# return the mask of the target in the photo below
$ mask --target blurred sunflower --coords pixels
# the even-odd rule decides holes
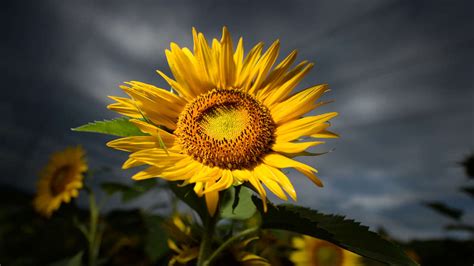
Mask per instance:
[[[68,203],[73,198],[78,196],[78,190],[82,188],[83,184],[83,174],[88,168],[84,157],[86,152],[79,146],[77,147],[69,147],[62,151],[57,152],[52,155],[48,163],[41,172],[37,185],[37,194],[33,202],[35,208],[38,212],[47,217],[51,216],[53,212],[59,208],[62,202]]]
[[[292,94],[293,90],[314,65],[304,61],[293,67],[297,52],[293,51],[273,68],[279,53],[279,40],[275,41],[262,56],[263,43],[259,43],[244,56],[243,41],[241,37],[235,49],[228,31],[224,26],[221,40],[214,39],[210,46],[204,36],[193,28],[194,52],[173,43],[166,54],[174,79],[158,71],[176,93],[137,81],[131,81],[120,87],[132,98],[110,97],[117,102],[107,107],[131,118],[131,122],[138,126],[141,131],[150,135],[127,137],[108,142],[109,147],[133,153],[123,165],[124,169],[146,164],[151,166],[132,177],[137,180],[158,177],[171,181],[182,181],[186,184],[193,184],[196,195],[205,197],[210,214],[214,215],[219,199],[219,191],[247,182],[261,195],[266,209],[266,192],[262,183],[281,199],[288,200],[285,192],[296,201],[296,193],[289,179],[280,169],[293,168],[305,175],[318,186],[323,185],[315,174],[318,170],[291,158],[306,154],[306,149],[324,143],[313,138],[333,138],[338,136],[327,130],[330,119],[336,116],[335,112],[321,114],[302,118],[303,115],[326,103],[317,101],[328,89],[327,85],[316,85]],[[309,141],[302,142],[303,138]]]
[[[293,238],[293,246],[296,250],[290,254],[290,260],[297,266],[362,266],[361,257],[351,252],[345,250],[328,242],[307,236],[297,237]]]
[[[168,264],[169,266],[180,265],[186,265],[197,259],[199,254],[199,243],[193,235],[191,230],[190,221],[189,217],[181,216],[176,214],[172,216],[171,221],[164,224],[166,230],[169,237],[167,241],[169,249],[175,254],[171,258]]]
[[[253,253],[249,252],[245,250],[249,243],[254,240],[259,239],[256,237],[248,239],[247,239],[235,245],[231,248],[231,251],[235,259],[239,264],[239,265],[248,266],[270,266],[271,264],[264,258]]]
[[[166,223],[165,226],[167,232],[170,237],[168,240],[168,247],[172,250],[174,254],[171,258],[168,264],[169,266],[186,265],[195,265],[195,261],[197,260],[199,254],[200,244],[199,238],[194,235],[191,229],[189,217],[176,215],[172,217],[171,222]],[[249,243],[256,238],[251,238],[242,241],[230,247],[230,250],[221,257],[221,260],[225,261],[227,265],[258,266],[264,266],[271,265],[263,258],[245,250]],[[217,263],[216,263],[216,265],[222,265]]]

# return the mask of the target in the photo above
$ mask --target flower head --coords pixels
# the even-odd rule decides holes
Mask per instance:
[[[290,255],[290,260],[297,266],[363,266],[360,261],[361,257],[351,252],[345,250],[328,242],[307,236],[297,237],[293,238],[293,246],[296,250]]]
[[[201,243],[200,237],[193,233],[191,227],[191,221],[190,217],[183,216],[178,214],[173,216],[171,220],[164,225],[169,236],[168,245],[173,254],[168,264],[169,266],[186,265],[194,265],[198,257]],[[267,260],[257,255],[246,250],[249,243],[258,238],[249,238],[251,239],[246,239],[231,246],[221,259],[229,265],[256,266],[265,266],[270,265]]]
[[[174,214],[169,221],[164,224],[164,228],[165,228],[169,237],[167,241],[169,249],[174,253],[170,260],[168,264],[169,266],[178,265],[186,265],[197,259],[199,252],[199,242],[197,237],[193,233],[191,229],[191,219],[190,217],[178,214]]]
[[[316,175],[316,169],[292,158],[301,155],[309,148],[324,143],[314,138],[332,138],[338,136],[327,130],[330,119],[336,116],[335,112],[301,117],[324,103],[316,101],[328,90],[327,85],[315,85],[298,92],[293,92],[295,88],[312,67],[311,63],[304,61],[292,67],[297,53],[293,51],[277,65],[280,41],[276,41],[263,53],[263,44],[259,43],[245,55],[242,37],[235,48],[229,33],[224,27],[221,41],[214,39],[210,45],[204,36],[193,29],[194,46],[193,51],[171,42],[171,49],[165,51],[174,79],[161,72],[157,72],[172,86],[173,92],[140,82],[132,81],[121,87],[131,98],[112,97],[116,102],[107,107],[128,117],[143,132],[149,135],[126,137],[109,142],[108,146],[132,153],[122,168],[144,165],[150,166],[132,177],[137,180],[158,177],[171,181],[182,181],[186,184],[192,184],[197,195],[205,197],[209,212],[214,215],[219,198],[219,192],[232,186],[247,183],[260,194],[265,204],[266,194],[264,185],[281,199],[287,200],[287,194],[296,201],[296,193],[291,182],[281,169],[293,168],[305,175],[317,185],[323,185]]]
[[[79,190],[83,185],[83,174],[88,168],[84,158],[85,153],[83,149],[79,147],[69,147],[62,151],[57,152],[52,155],[48,163],[40,174],[40,178],[37,184],[37,194],[34,200],[34,207],[37,211],[45,216],[50,217],[54,211],[58,209],[62,202],[68,203],[73,198],[78,196]]]

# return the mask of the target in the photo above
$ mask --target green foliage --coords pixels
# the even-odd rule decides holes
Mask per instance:
[[[441,202],[437,202],[435,201],[433,202],[429,202],[425,203],[425,205],[438,213],[458,221],[460,220],[463,214],[463,211],[459,209],[447,206],[447,205]]]
[[[50,266],[81,266],[82,264],[83,251],[81,251],[77,253],[77,254],[70,258],[67,258],[57,262],[51,264]]]
[[[265,214],[262,209],[262,201],[254,195],[253,200],[262,215],[262,227],[269,229],[280,229],[287,230],[311,236],[327,241],[365,257],[369,258],[391,265],[401,265],[408,266],[417,264],[408,257],[401,248],[386,240],[359,223],[352,220],[348,220],[341,216],[323,214],[311,209],[288,204],[274,206],[269,203],[268,210]]]
[[[120,137],[135,136],[142,136],[147,135],[139,130],[137,126],[130,122],[129,123],[129,118],[121,117],[116,119],[92,122],[72,129],[74,131],[99,133],[118,136]]]
[[[207,208],[204,199],[197,196],[193,189],[193,185],[181,186],[180,183],[182,182],[168,182],[169,186],[169,187],[179,199],[186,203],[191,209],[195,210],[203,221],[207,214]]]
[[[144,248],[146,253],[150,259],[150,260],[154,262],[169,252],[166,234],[162,227],[163,219],[161,216],[144,214],[143,217],[147,231],[145,238],[145,244]]]
[[[80,250],[84,250],[86,246],[86,242],[80,231],[75,228],[72,217],[72,215],[82,217],[87,214],[83,210],[78,209],[72,204],[63,204],[58,211],[56,211],[52,217],[48,219],[41,216],[35,212],[32,206],[33,197],[12,187],[6,187],[0,186],[0,264],[5,265],[49,265],[64,258],[69,258],[75,254]]]
[[[109,182],[102,183],[101,186],[102,190],[108,194],[108,195],[112,195],[116,193],[121,193],[121,197],[123,202],[128,202],[137,198],[154,188],[157,187],[157,179],[147,179],[145,180],[135,181],[132,186],[129,186],[121,183]]]
[[[245,187],[240,186],[233,188],[229,189],[226,193],[223,200],[223,204],[221,210],[221,215],[223,218],[239,220],[244,220],[249,218],[253,216],[256,211],[256,208],[251,199],[252,195],[252,191]]]

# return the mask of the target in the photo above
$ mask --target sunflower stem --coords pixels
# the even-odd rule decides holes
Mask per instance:
[[[216,225],[218,221],[218,216],[217,212],[213,217],[208,214],[207,213],[206,218],[204,222],[204,233],[199,252],[197,265],[199,266],[203,266],[207,259],[211,251],[213,237],[214,235]]]
[[[240,232],[233,236],[228,239],[217,248],[202,265],[203,266],[210,266],[213,261],[225,250],[231,246],[235,243],[248,236],[250,236],[258,233],[260,229],[259,227],[253,227],[255,228],[250,228]]]
[[[90,219],[88,241],[89,247],[88,254],[89,266],[95,266],[97,258],[99,251],[99,247],[101,240],[101,235],[98,229],[99,208],[98,208],[95,196],[92,190],[88,190],[89,194],[89,205]]]

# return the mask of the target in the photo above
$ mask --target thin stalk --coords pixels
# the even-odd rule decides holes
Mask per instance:
[[[240,241],[241,239],[254,234],[258,233],[259,229],[259,227],[255,227],[240,232],[233,236],[228,239],[217,248],[202,265],[203,266],[210,266],[213,261],[225,250],[231,246],[236,242]]]
[[[207,213],[206,219],[204,223],[204,232],[203,239],[201,243],[199,252],[197,265],[199,266],[203,266],[209,255],[211,251],[213,236],[215,231],[215,227],[217,223],[218,219],[218,212],[216,212],[216,214],[212,217],[208,214]]]
[[[98,253],[99,253],[100,234],[98,234],[98,225],[99,211],[94,194],[91,189],[89,192],[89,205],[90,219],[88,240],[89,248],[89,253],[88,251],[89,259],[89,266],[95,266],[97,262]]]

